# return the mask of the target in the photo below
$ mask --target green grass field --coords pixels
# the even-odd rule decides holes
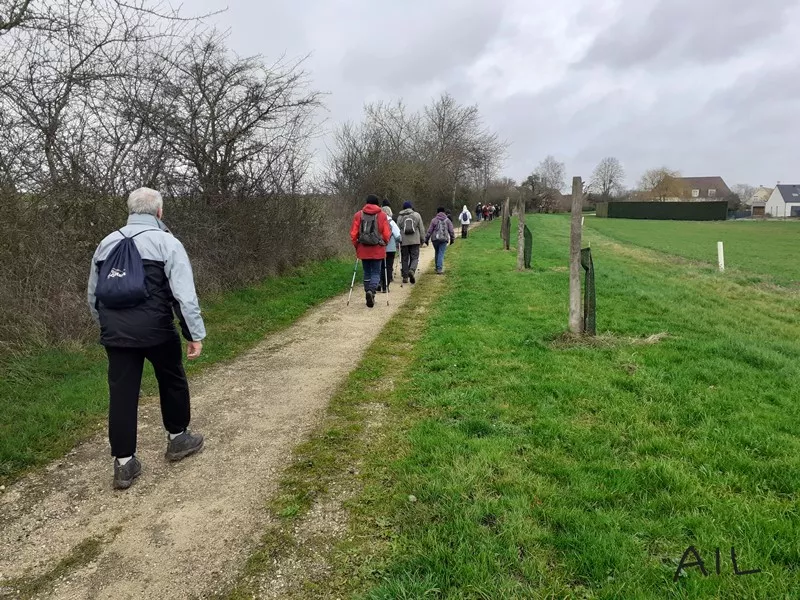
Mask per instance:
[[[800,239],[800,222],[758,221],[697,222],[607,219],[590,216],[586,218],[586,226],[620,242],[657,250],[665,253],[711,264],[717,266],[717,241],[724,241],[726,268],[748,277],[750,282],[757,283],[763,281],[785,285],[797,285],[800,281],[800,262],[794,258]]]
[[[98,428],[107,409],[106,363],[103,349],[99,345],[90,347],[55,348],[26,355],[5,356],[0,363],[0,483],[8,482],[26,470],[62,455],[76,443]],[[216,362],[230,359],[259,341],[268,333],[290,324],[310,307],[347,289],[352,266],[350,261],[331,260],[301,268],[287,275],[269,279],[257,287],[231,292],[201,303],[209,335],[201,357],[186,366],[189,376]],[[143,390],[149,394],[157,392],[152,372],[148,367]]]
[[[617,242],[589,229],[597,273],[598,329],[606,334],[596,344],[564,342],[568,299],[567,264],[568,220],[557,215],[533,217],[534,270],[516,273],[515,255],[501,251],[497,224],[481,227],[450,256],[443,290],[424,283],[397,319],[424,318],[422,338],[405,341],[396,322],[387,328],[331,406],[337,421],[303,448],[285,483],[274,515],[285,520],[287,536],[310,502],[329,487],[354,484],[344,468],[357,460],[360,474],[356,497],[348,501],[352,530],[329,556],[330,573],[309,581],[296,597],[489,599],[550,598],[660,599],[665,598],[797,598],[800,593],[800,413],[797,381],[800,377],[800,314],[789,291],[748,284],[699,265]],[[363,441],[363,408],[384,401],[389,409],[381,434]],[[272,534],[247,573],[268,572],[287,541]],[[691,544],[703,555],[709,576],[692,567],[673,582],[680,557]],[[739,571],[760,568],[760,573],[736,576],[731,563],[730,548],[735,547]],[[425,294],[437,297],[429,312],[418,306]],[[660,332],[668,335],[656,344],[639,343],[641,339]],[[721,548],[720,574],[716,575],[715,548]],[[767,270],[768,248],[760,249]]]

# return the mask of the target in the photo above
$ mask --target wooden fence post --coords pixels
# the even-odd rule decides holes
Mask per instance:
[[[504,250],[510,250],[510,200],[507,196],[503,203],[501,211],[501,233],[503,240],[503,246]]]
[[[522,272],[525,268],[525,204],[521,192],[518,197],[517,205],[518,221],[517,270]]]
[[[571,221],[570,252],[569,306],[569,329],[574,334],[582,334],[581,295],[581,285],[580,281],[581,265],[581,239],[582,229],[581,225],[582,209],[582,182],[581,177],[573,177],[572,192]]]

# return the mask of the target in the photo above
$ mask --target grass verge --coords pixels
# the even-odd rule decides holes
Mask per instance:
[[[566,324],[568,220],[558,217],[534,217],[534,270],[516,273],[514,256],[500,250],[496,225],[479,229],[450,257],[446,288],[425,317],[425,330],[417,342],[395,340],[397,322],[371,347],[362,368],[354,373],[330,409],[343,420],[322,432],[301,451],[273,511],[278,534],[248,566],[247,583],[230,597],[244,597],[273,580],[278,549],[298,545],[320,569],[300,570],[289,597],[432,598],[794,598],[800,586],[800,416],[795,385],[800,373],[800,318],[786,291],[761,289],[708,271],[705,267],[666,260],[656,252],[624,246],[589,232],[597,271],[598,326],[614,344],[558,344]],[[296,540],[309,506],[323,504],[330,489],[345,490],[348,527],[333,545],[306,546]],[[386,407],[380,435],[365,435],[365,406],[377,395]],[[680,557],[689,546],[696,547],[706,562],[708,577],[693,567],[673,581]],[[735,575],[729,548],[735,547],[739,571],[758,568],[760,573]],[[664,333],[651,343],[625,343]],[[721,548],[720,573],[716,574],[715,548]],[[355,477],[344,467],[357,464]]]
[[[26,471],[65,453],[76,443],[97,429],[107,408],[106,365],[104,351],[98,346],[78,346],[54,348],[29,354],[5,356],[0,364],[0,484],[8,483]],[[347,289],[353,262],[342,260],[330,260],[299,268],[283,276],[267,279],[260,285],[223,294],[203,302],[203,312],[209,334],[202,357],[186,366],[190,376],[219,361],[228,360],[257,343],[266,335],[290,324],[309,308]],[[143,390],[146,395],[157,391],[152,373],[148,368]]]
[[[596,218],[591,216],[586,218],[586,225],[606,236],[622,242],[652,249],[669,254],[708,264],[712,269],[717,267],[717,241],[724,242],[726,268],[740,275],[744,283],[757,283],[764,282],[796,287],[800,281],[800,265],[789,257],[793,256],[800,230],[800,221],[733,221],[711,222],[661,221]]]

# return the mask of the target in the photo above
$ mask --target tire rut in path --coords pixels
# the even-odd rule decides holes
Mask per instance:
[[[193,427],[206,435],[205,452],[176,464],[167,464],[162,455],[166,445],[157,402],[148,402],[140,408],[138,453],[143,463],[143,474],[126,493],[111,490],[111,460],[105,435],[98,435],[39,472],[11,486],[0,498],[0,598],[11,591],[7,584],[17,578],[45,577],[79,545],[98,539],[100,553],[43,586],[37,597],[63,599],[190,598],[207,596],[229,584],[256,545],[268,517],[264,508],[295,445],[304,439],[317,422],[335,390],[359,362],[364,352],[412,289],[396,281],[389,295],[378,294],[374,309],[367,309],[357,281],[350,307],[346,307],[346,295],[335,298],[310,311],[290,328],[271,336],[238,359],[210,370],[192,383]],[[432,248],[421,248],[420,272],[431,272]]]

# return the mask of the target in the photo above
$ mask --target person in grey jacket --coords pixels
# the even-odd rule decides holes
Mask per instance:
[[[167,432],[167,460],[176,461],[202,450],[203,436],[188,430],[190,418],[190,394],[182,359],[181,343],[174,321],[177,316],[182,334],[188,343],[187,356],[191,361],[200,355],[206,332],[195,289],[191,265],[183,246],[167,229],[162,221],[163,201],[160,192],[141,187],[130,194],[127,202],[129,213],[127,224],[101,241],[92,258],[87,295],[90,312],[100,328],[100,342],[105,348],[108,357],[109,411],[109,439],[114,460],[114,489],[127,489],[141,472],[141,464],[136,455],[138,401],[145,358],[152,364],[158,383],[163,424]],[[128,308],[109,308],[95,296],[101,265],[124,236],[132,238],[142,260],[148,297],[136,305]]]
[[[421,215],[413,209],[413,205],[409,200],[403,203],[403,209],[398,215],[396,221],[401,233],[401,271],[403,283],[415,283],[415,274],[418,267],[420,246],[424,238],[425,227]]]

